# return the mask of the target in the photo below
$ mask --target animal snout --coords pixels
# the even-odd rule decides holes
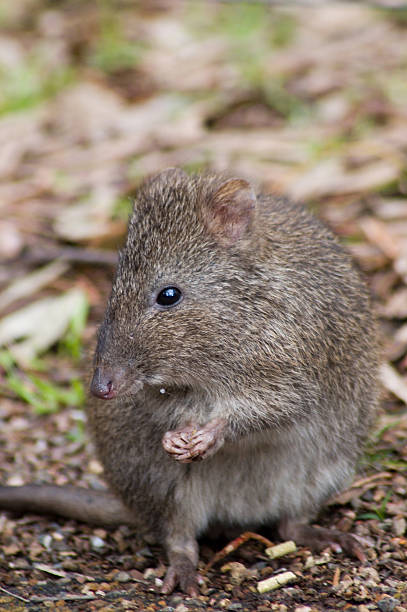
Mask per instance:
[[[119,379],[112,369],[97,367],[94,372],[90,388],[92,395],[101,399],[113,399],[117,394]]]

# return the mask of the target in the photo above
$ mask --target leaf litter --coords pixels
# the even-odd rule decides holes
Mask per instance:
[[[111,532],[56,519],[1,516],[0,608],[39,610],[45,605],[62,609],[199,609],[306,611],[334,609],[406,611],[407,607],[407,443],[407,307],[406,59],[407,47],[405,8],[399,3],[378,2],[382,10],[360,3],[279,6],[171,1],[93,4],[24,0],[2,7],[0,41],[0,256],[6,263],[0,274],[0,358],[1,481],[6,483],[43,482],[102,487],[101,470],[83,427],[83,387],[77,385],[79,373],[78,354],[88,351],[109,290],[117,248],[122,242],[132,197],[143,175],[177,164],[191,171],[209,168],[243,175],[261,187],[292,195],[310,205],[341,236],[367,275],[380,316],[385,362],[381,372],[384,391],[383,407],[354,485],[334,499],[319,521],[357,534],[366,543],[368,562],[362,566],[328,552],[316,558],[303,548],[282,559],[268,560],[258,541],[249,542],[233,553],[231,571],[211,570],[199,601],[157,596],[153,582],[162,579],[161,551],[142,543],[124,527]],[[296,581],[267,596],[256,593],[256,583],[279,575],[283,570],[295,574]],[[202,563],[212,560],[223,544],[205,540],[202,544]],[[86,326],[85,302],[91,306]]]

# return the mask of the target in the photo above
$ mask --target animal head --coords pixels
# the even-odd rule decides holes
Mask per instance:
[[[250,258],[245,255],[253,248],[253,226],[256,214],[256,195],[246,180],[211,175],[190,177],[180,169],[169,169],[147,181],[139,190],[129,224],[126,243],[122,251],[103,323],[100,329],[95,359],[95,370],[91,390],[98,398],[109,399],[122,392],[136,392],[143,384],[186,386],[231,385],[240,375],[240,363],[245,350],[244,335],[250,326],[247,308],[250,301]]]

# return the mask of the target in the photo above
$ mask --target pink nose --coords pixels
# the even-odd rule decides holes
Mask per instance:
[[[112,372],[98,367],[95,369],[90,388],[92,394],[96,397],[103,399],[113,399],[116,395],[116,390],[114,382],[114,378]]]

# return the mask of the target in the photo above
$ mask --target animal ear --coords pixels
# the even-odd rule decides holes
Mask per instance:
[[[251,222],[254,216],[256,201],[256,197],[252,187],[246,180],[233,178],[225,181],[211,197],[207,205],[206,214],[206,221],[209,231],[216,237],[219,242],[225,246],[231,246],[238,240],[243,237]]]

